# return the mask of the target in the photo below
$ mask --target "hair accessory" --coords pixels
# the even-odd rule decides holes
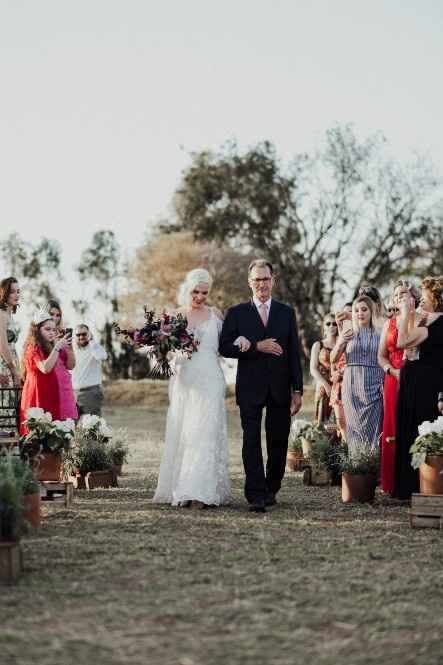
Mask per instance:
[[[46,305],[39,308],[39,309],[35,311],[32,317],[32,321],[35,325],[39,325],[48,320],[52,318],[49,312],[48,306]]]

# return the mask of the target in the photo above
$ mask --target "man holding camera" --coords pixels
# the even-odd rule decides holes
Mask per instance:
[[[72,374],[72,379],[78,407],[79,415],[90,414],[100,416],[104,398],[102,387],[102,362],[107,359],[107,354],[104,348],[97,342],[92,337],[89,327],[85,324],[80,324],[75,330],[76,344],[75,352],[76,360],[76,364]]]

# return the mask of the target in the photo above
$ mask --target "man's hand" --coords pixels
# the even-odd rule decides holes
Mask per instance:
[[[299,392],[295,392],[292,397],[290,409],[290,412],[291,416],[295,416],[298,412],[300,409],[302,405],[302,396]]]
[[[240,336],[235,340],[234,345],[239,347],[240,352],[247,352],[251,346],[251,344],[249,340],[245,337],[244,336]]]
[[[269,354],[279,356],[283,353],[282,347],[276,342],[275,338],[268,338],[257,342],[256,347],[258,351]]]

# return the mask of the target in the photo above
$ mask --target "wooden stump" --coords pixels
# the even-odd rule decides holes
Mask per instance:
[[[0,583],[15,583],[23,570],[23,558],[20,543],[16,542],[0,542]]]

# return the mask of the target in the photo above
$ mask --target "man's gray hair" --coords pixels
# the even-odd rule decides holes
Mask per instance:
[[[274,272],[272,264],[268,261],[264,259],[254,259],[249,265],[248,270],[248,274],[250,274],[253,268],[269,268],[271,274],[272,276]]]

